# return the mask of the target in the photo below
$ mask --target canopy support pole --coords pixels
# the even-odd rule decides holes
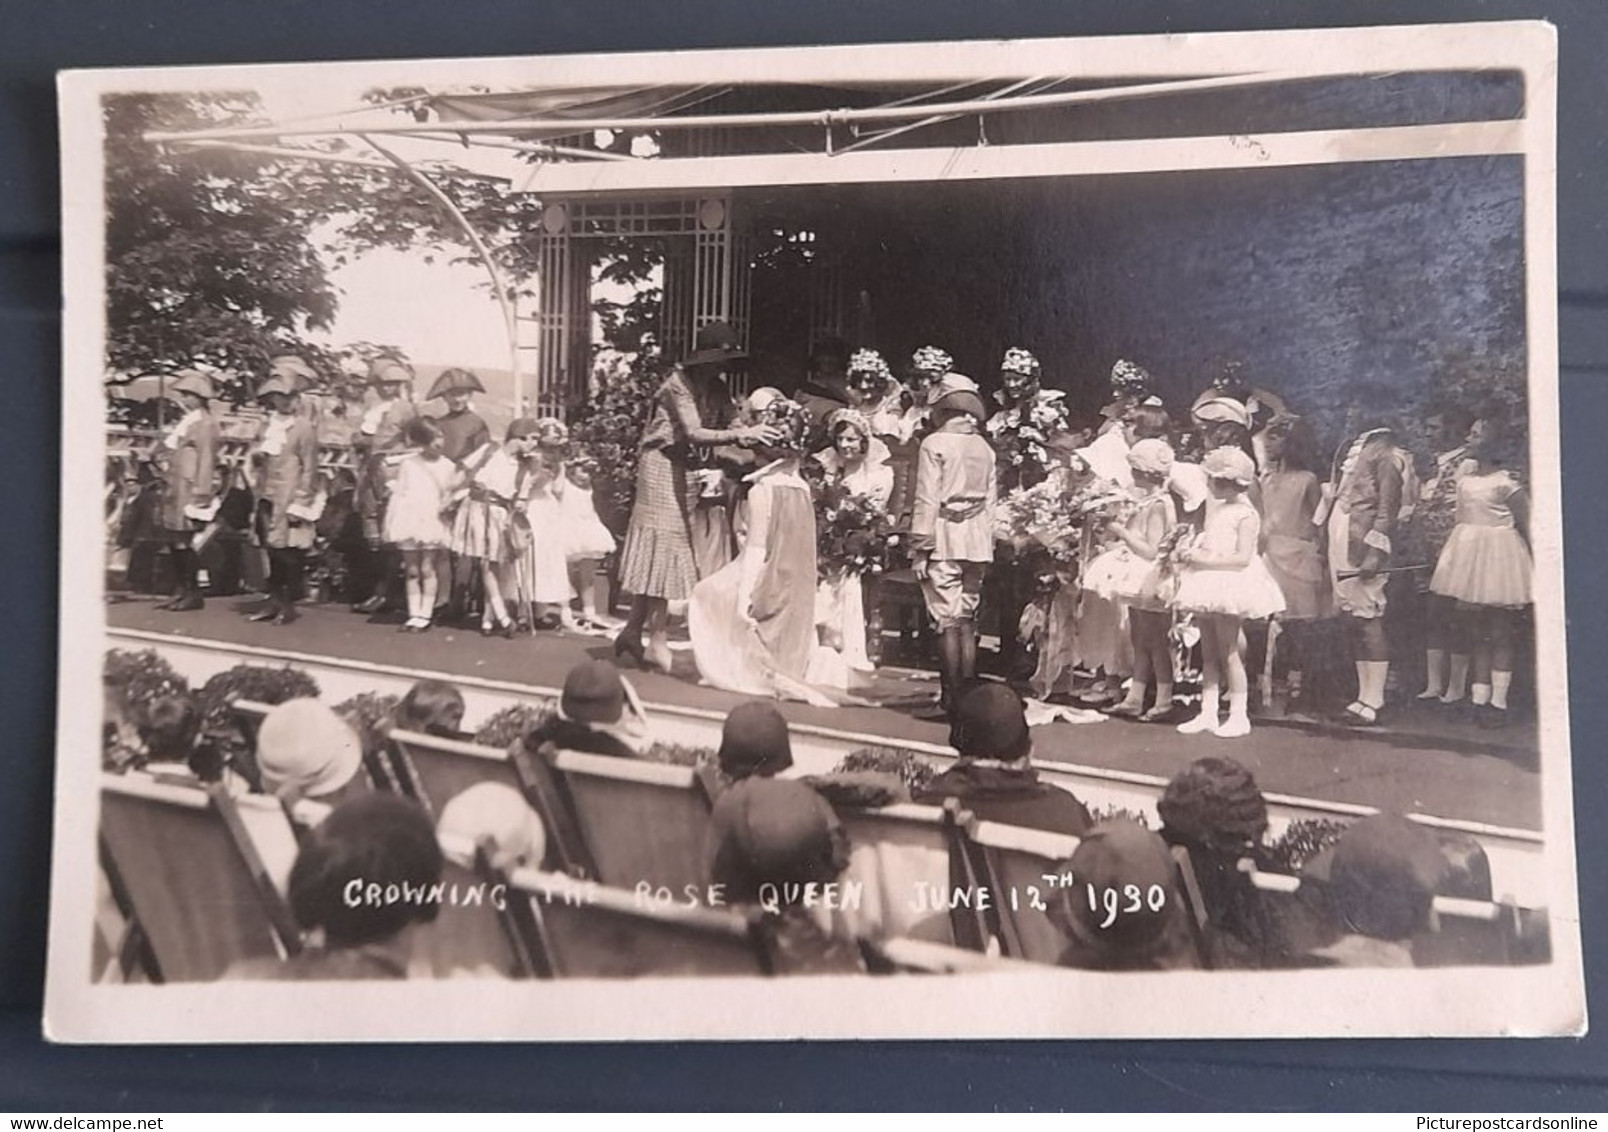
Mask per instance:
[[[490,249],[473,225],[447,194],[435,183],[400,157],[365,134],[358,134],[362,140],[392,163],[397,169],[427,192],[448,214],[462,231],[487,271],[504,319],[514,396],[514,412],[516,417],[524,413],[527,403],[520,357],[518,315],[512,292]]]

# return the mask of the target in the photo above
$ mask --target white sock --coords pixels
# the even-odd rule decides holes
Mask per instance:
[[[1471,686],[1470,700],[1474,705],[1484,705],[1490,703],[1492,695],[1492,685],[1476,683]]]
[[[1228,697],[1228,710],[1230,718],[1241,717],[1248,717],[1248,693],[1230,693]]]
[[[1448,658],[1445,649],[1426,649],[1426,687],[1418,698],[1423,699],[1439,698],[1446,692],[1448,669]]]
[[[1443,703],[1452,703],[1461,700],[1466,696],[1470,657],[1466,654],[1451,653],[1449,658],[1448,677],[1444,692],[1441,697]]]
[[[1384,703],[1384,692],[1389,670],[1389,661],[1360,661],[1356,663],[1359,687],[1358,698],[1359,702],[1377,711]]]
[[[1513,672],[1493,669],[1491,676],[1492,682],[1491,687],[1490,702],[1492,706],[1504,710],[1508,709],[1508,695],[1513,677]]]

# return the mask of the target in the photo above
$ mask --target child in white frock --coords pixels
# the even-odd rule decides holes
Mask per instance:
[[[1454,655],[1451,665],[1469,664],[1470,696],[1481,726],[1498,727],[1506,723],[1509,691],[1513,677],[1517,612],[1532,603],[1533,557],[1523,531],[1527,499],[1521,480],[1514,470],[1520,450],[1501,424],[1481,420],[1469,434],[1467,452],[1470,462],[1457,482],[1456,523],[1444,544],[1430,583],[1430,592],[1453,600],[1467,640],[1472,642],[1472,662]]]
[[[1250,456],[1236,448],[1218,448],[1209,453],[1202,464],[1211,492],[1203,529],[1177,556],[1182,569],[1173,605],[1178,611],[1194,615],[1200,630],[1203,667],[1201,712],[1177,728],[1183,734],[1208,733],[1231,739],[1249,734],[1248,687],[1243,655],[1242,622],[1269,617],[1285,609],[1283,593],[1259,555],[1260,517],[1245,495],[1256,476]],[[1228,684],[1229,714],[1226,722],[1218,720],[1223,683]]]
[[[613,631],[606,620],[599,615],[596,605],[596,583],[601,561],[616,550],[616,539],[597,514],[591,476],[584,460],[566,462],[561,489],[561,512],[564,544],[570,584],[580,598],[581,616],[577,623],[565,604],[566,626],[583,630]]]
[[[1168,636],[1172,615],[1158,593],[1160,569],[1156,554],[1164,538],[1177,521],[1176,507],[1166,485],[1175,454],[1164,440],[1152,438],[1137,441],[1126,455],[1133,479],[1134,507],[1121,522],[1111,524],[1110,532],[1118,541],[1091,561],[1083,573],[1082,586],[1095,595],[1126,606],[1135,667],[1126,699],[1107,710],[1109,714],[1137,717],[1149,721],[1162,719],[1172,711],[1174,677],[1171,645]],[[1156,691],[1155,706],[1146,712],[1144,700],[1152,682]]]
[[[401,631],[422,632],[431,628],[442,578],[450,575],[448,552],[452,536],[442,513],[459,473],[458,467],[443,454],[444,433],[429,418],[415,417],[404,428],[405,443],[418,450],[398,463],[383,526],[384,541],[398,548],[402,554],[406,583],[408,618]]]
[[[554,418],[542,418],[537,425],[537,446],[531,461],[525,510],[533,537],[520,565],[523,600],[531,606],[531,624],[534,629],[552,629],[560,626],[569,601],[569,577],[562,496],[566,482],[563,473],[563,455],[568,442],[567,428]]]

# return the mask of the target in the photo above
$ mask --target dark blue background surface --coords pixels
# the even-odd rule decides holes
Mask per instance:
[[[1379,1108],[1440,1111],[1608,1108],[1608,1037],[1534,1042],[980,1043],[404,1047],[56,1048],[39,1039],[47,896],[55,686],[59,350],[58,187],[53,72],[72,67],[384,58],[1217,30],[1544,17],[1559,25],[1561,49],[1559,200],[1563,449],[1576,804],[1586,953],[1592,1004],[1599,1009],[1608,947],[1601,867],[1608,854],[1602,750],[1608,706],[1602,687],[1608,618],[1599,599],[1608,514],[1603,436],[1608,429],[1608,5],[1597,0],[1328,2],[1105,0],[1034,2],[819,0],[806,4],[575,0],[409,0],[382,5],[351,0],[10,0],[0,35],[0,620],[4,624],[0,723],[0,1111],[72,1112],[199,1109],[640,1107],[647,1108]]]

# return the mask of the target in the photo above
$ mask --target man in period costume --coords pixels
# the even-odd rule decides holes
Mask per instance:
[[[199,558],[195,546],[197,532],[216,512],[219,427],[210,407],[215,391],[210,377],[190,368],[177,374],[167,393],[186,410],[179,420],[168,428],[152,455],[161,476],[161,525],[169,543],[175,577],[175,595],[158,608],[175,612],[195,611],[205,607],[199,584]]]
[[[379,399],[368,407],[352,439],[359,468],[356,503],[370,557],[369,568],[370,596],[353,607],[357,613],[377,613],[396,603],[389,601],[400,566],[396,554],[382,546],[381,533],[392,468],[406,446],[402,434],[408,423],[418,415],[409,395],[415,374],[404,362],[394,358],[378,358],[371,364],[368,381]]]

